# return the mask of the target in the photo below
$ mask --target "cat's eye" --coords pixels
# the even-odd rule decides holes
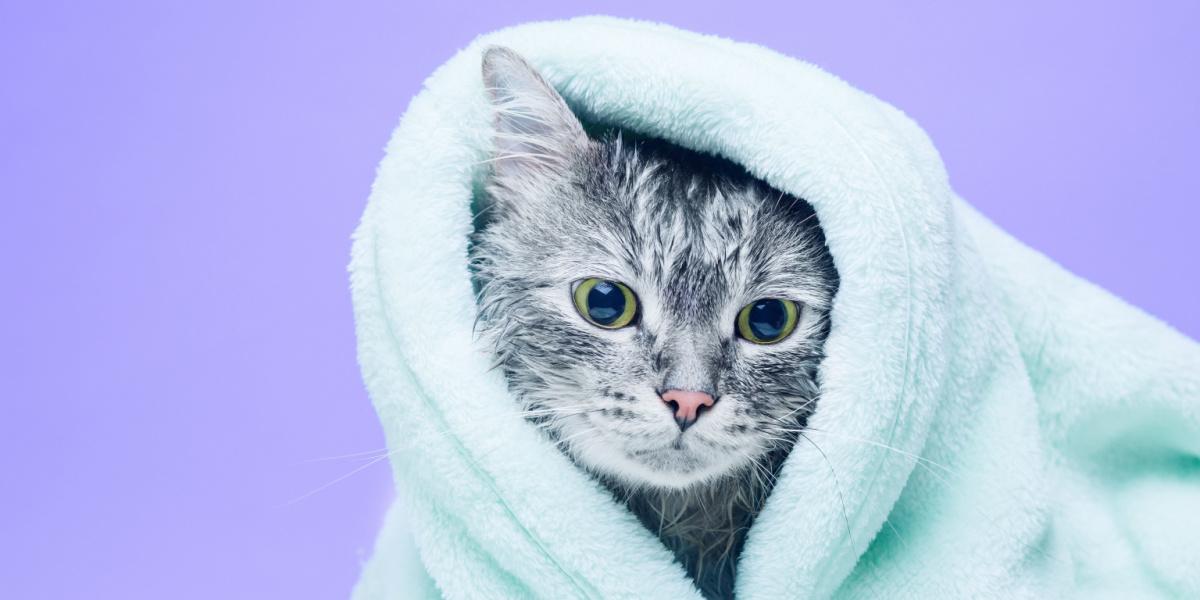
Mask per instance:
[[[740,310],[736,321],[737,331],[741,337],[755,344],[771,344],[779,342],[792,333],[797,324],[799,309],[796,303],[790,300],[771,298],[755,300]]]
[[[589,278],[580,281],[572,294],[574,305],[581,316],[591,324],[607,329],[618,329],[631,325],[637,313],[637,300],[631,289],[623,283],[596,278]]]

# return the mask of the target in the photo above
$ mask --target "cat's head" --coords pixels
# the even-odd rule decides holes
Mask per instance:
[[[678,489],[752,469],[769,454],[791,445],[817,399],[816,376],[837,278],[812,209],[803,201],[775,190],[731,164],[654,140],[631,141],[612,134],[593,140],[561,97],[517,53],[494,47],[485,54],[482,74],[494,107],[494,154],[479,226],[472,245],[472,262],[479,285],[479,325],[527,418],[541,426],[579,465],[626,486]]]

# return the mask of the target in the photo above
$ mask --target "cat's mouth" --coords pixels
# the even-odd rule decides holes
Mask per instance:
[[[632,486],[649,488],[684,489],[715,480],[731,473],[749,461],[748,453],[718,447],[689,432],[681,432],[652,446],[640,444],[633,448],[617,440],[606,440],[604,446],[592,445],[578,457],[598,471]]]

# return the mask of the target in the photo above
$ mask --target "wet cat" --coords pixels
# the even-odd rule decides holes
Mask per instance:
[[[775,189],[730,162],[626,131],[602,130],[591,136],[560,95],[516,52],[495,46],[484,54],[483,76],[494,110],[494,154],[470,254],[478,293],[478,327],[528,419],[542,429],[575,463],[596,477],[670,548],[707,598],[732,597],[737,561],[747,531],[818,400],[817,373],[838,278],[814,212],[805,201]]]

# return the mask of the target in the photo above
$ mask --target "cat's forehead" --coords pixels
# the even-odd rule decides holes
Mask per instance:
[[[654,294],[668,311],[683,315],[719,317],[732,301],[745,302],[757,297],[785,297],[808,302],[820,300],[824,280],[817,259],[823,246],[811,207],[797,198],[780,192],[747,175],[717,164],[702,163],[663,152],[645,152],[643,148],[609,148],[586,166],[577,189],[588,217],[571,219],[577,229],[568,250],[574,269],[639,284],[643,294]]]
[[[809,233],[817,227],[808,203],[774,189],[747,174],[714,159],[697,158],[690,154],[625,146],[606,149],[612,156],[590,167],[594,171],[585,177],[584,186],[605,209],[605,217],[597,225],[608,233],[605,248],[612,254],[629,258],[636,254],[640,264],[667,272],[705,278],[739,265],[752,269],[757,277],[784,276],[792,270],[788,264],[803,263],[811,245]]]
[[[691,315],[718,316],[731,305],[764,297],[786,298],[823,306],[828,297],[824,242],[811,207],[799,198],[777,191],[729,162],[680,150],[668,145],[630,145],[616,140],[595,143],[586,156],[578,156],[570,174],[553,183],[494,188],[509,199],[507,206],[526,205],[522,209],[500,211],[500,225],[490,236],[510,253],[511,260],[498,267],[524,279],[530,287],[552,288],[588,277],[610,278],[633,286],[639,294],[660,299],[664,309]]]

